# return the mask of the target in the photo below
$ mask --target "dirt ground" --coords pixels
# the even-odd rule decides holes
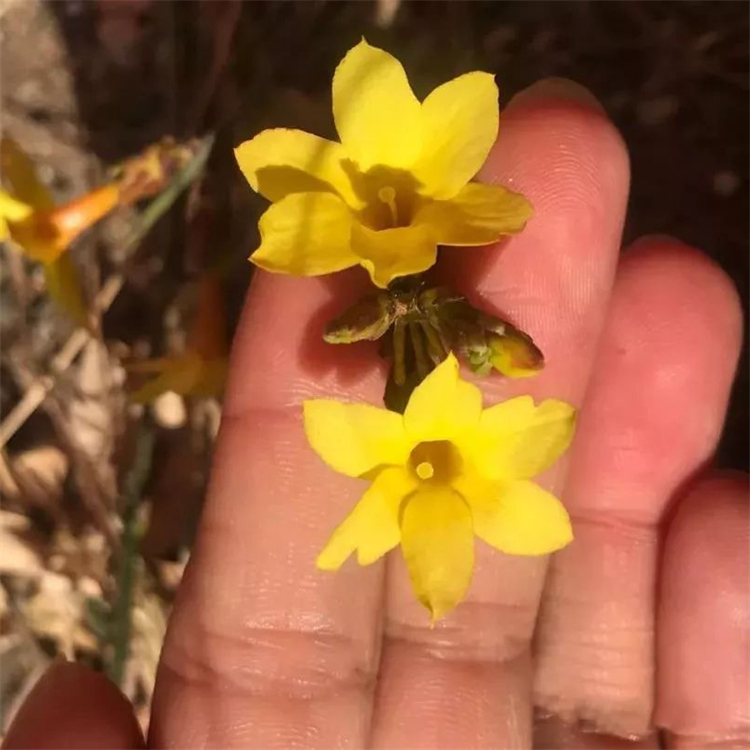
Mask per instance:
[[[2,562],[0,566],[0,699],[5,719],[43,666],[60,653],[112,670],[121,667],[120,682],[145,715],[168,608],[185,561],[202,497],[219,407],[210,400],[166,399],[148,420],[153,446],[148,481],[141,488],[147,502],[134,508],[139,554],[126,544],[121,488],[133,476],[144,413],[123,406],[121,358],[129,353],[159,351],[181,332],[191,282],[209,263],[222,263],[233,326],[249,280],[248,255],[262,203],[248,191],[232,163],[231,146],[269,126],[287,126],[331,136],[329,76],[344,52],[363,35],[397,55],[411,74],[418,94],[466,70],[481,69],[497,73],[503,102],[538,78],[551,75],[575,78],[596,93],[622,132],[630,150],[633,176],[625,243],[645,233],[671,233],[707,251],[731,275],[748,305],[748,4],[740,2],[324,2],[277,2],[110,0],[3,0],[0,9],[2,129],[19,141],[39,165],[40,175],[62,202],[101,182],[109,167],[167,134],[183,139],[215,131],[217,140],[199,190],[212,218],[205,232],[187,232],[185,198],[163,217],[137,250],[121,289],[104,316],[102,342],[92,341],[57,380],[53,396],[25,420],[2,450]],[[4,251],[0,271],[3,349],[0,415],[5,419],[72,332],[39,295],[40,278],[33,266]],[[123,243],[138,216],[124,209],[96,229],[73,251],[91,290],[97,290],[121,267]],[[722,467],[748,468],[748,363],[746,346],[717,460]],[[124,608],[133,614],[126,630],[118,619]],[[121,599],[123,575],[128,575],[129,599]]]

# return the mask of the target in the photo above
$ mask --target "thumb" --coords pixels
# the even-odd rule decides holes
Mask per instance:
[[[82,665],[60,661],[50,666],[35,685],[19,709],[8,730],[2,744],[2,749],[87,748],[117,749],[132,748],[139,749],[144,747],[143,736],[130,704],[120,691],[104,676]]]

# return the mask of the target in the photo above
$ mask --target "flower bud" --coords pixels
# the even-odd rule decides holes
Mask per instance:
[[[334,344],[347,344],[365,340],[375,341],[383,336],[395,320],[396,314],[396,302],[388,292],[381,292],[360,299],[339,316],[330,321],[327,325],[323,337],[326,342]]]
[[[493,332],[487,334],[487,343],[490,351],[489,358],[489,363],[504,376],[515,379],[533,376],[544,367],[544,358],[542,353],[529,336],[505,323],[505,330],[502,334]]]
[[[168,137],[155,144],[150,145],[139,154],[126,160],[114,169],[114,178],[119,188],[120,202],[124,205],[131,205],[161,192],[176,173],[186,165],[195,154],[199,141],[180,143]]]

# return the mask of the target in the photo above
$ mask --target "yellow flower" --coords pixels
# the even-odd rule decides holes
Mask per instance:
[[[33,163],[14,141],[6,137],[0,142],[0,169],[6,189],[0,189],[0,240],[13,242],[33,260],[43,264],[48,294],[79,324],[86,325],[87,313],[77,272],[67,250],[75,239],[117,205],[119,193],[114,185],[106,185],[62,206],[56,206],[48,190],[38,179]]]
[[[402,66],[393,56],[362,41],[345,55],[333,78],[333,113],[340,144],[297,130],[277,129],[264,131],[235,149],[239,166],[252,188],[274,202],[260,219],[261,244],[250,260],[266,270],[310,277],[337,271],[359,264],[366,268],[376,286],[386,287],[394,278],[425,271],[435,263],[438,245],[483,246],[522,229],[533,212],[527,199],[500,186],[471,183],[496,139],[499,119],[498,92],[492,74],[471,71],[438,87],[421,103],[413,93]]]
[[[318,568],[336,571],[354,551],[361,566],[371,564],[400,543],[416,596],[431,613],[433,621],[451,610],[464,597],[473,573],[475,535],[498,550],[512,555],[543,555],[563,547],[573,539],[568,514],[559,500],[529,480],[552,465],[569,445],[574,431],[575,409],[561,401],[549,399],[536,406],[530,396],[517,397],[483,410],[480,389],[460,378],[457,359],[451,354],[414,390],[403,415],[368,405],[350,405],[331,400],[313,400],[304,402],[305,429],[311,446],[330,467],[345,475],[367,479],[371,484],[353,511],[335,531],[318,558]]]
[[[126,369],[132,373],[155,374],[153,378],[131,394],[131,400],[138,403],[148,403],[163,393],[170,391],[183,395],[204,396],[219,396],[223,392],[228,366],[228,346],[226,338],[226,318],[221,286],[217,278],[209,274],[201,280],[199,287],[194,322],[189,334],[186,350],[183,354],[127,364]]]

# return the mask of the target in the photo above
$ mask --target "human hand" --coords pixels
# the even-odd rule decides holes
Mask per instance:
[[[355,272],[317,280],[257,273],[236,338],[222,428],[200,532],[171,620],[157,682],[149,740],[154,747],[374,748],[658,747],[651,721],[669,730],[668,745],[676,747],[746,747],[750,740],[748,709],[748,509],[745,477],[697,474],[709,459],[719,437],[742,334],[737,295],[725,275],[702,254],[669,238],[642,239],[618,258],[630,176],[626,150],[615,129],[589,93],[568,82],[546,81],[520,94],[503,113],[500,138],[480,177],[520,191],[534,203],[536,216],[506,250],[444,249],[439,271],[459,289],[522,325],[543,348],[548,365],[537,378],[515,383],[492,377],[481,382],[489,403],[523,392],[583,405],[574,449],[546,478],[546,486],[564,499],[572,515],[576,541],[551,559],[507,557],[478,543],[474,579],[466,600],[431,630],[428,615],[413,599],[403,562],[397,553],[366,569],[350,562],[336,575],[317,571],[313,561],[332,530],[359,498],[360,483],[331,472],[309,448],[302,429],[300,402],[311,395],[379,402],[384,377],[371,352],[325,345],[319,338],[323,319],[355,297],[363,276]],[[135,747],[143,743],[129,705],[104,678],[73,665],[57,666],[38,684],[6,736],[4,747]]]

